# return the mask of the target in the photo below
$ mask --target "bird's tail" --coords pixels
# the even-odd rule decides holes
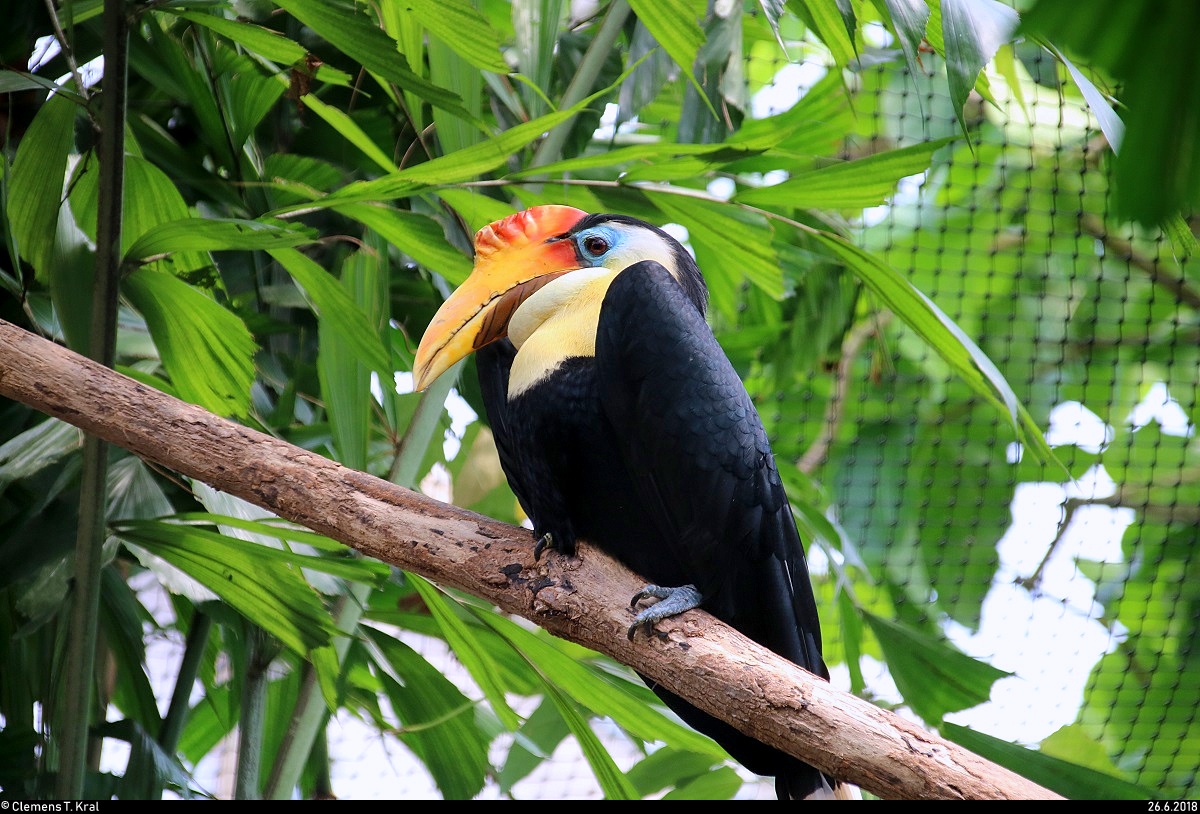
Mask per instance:
[[[812,791],[811,782],[804,782],[798,789],[788,782],[788,777],[782,774],[776,777],[776,790],[778,799],[783,800],[803,799],[808,800],[862,800],[861,790],[856,786],[839,781],[832,781],[822,774],[820,786]],[[807,790],[797,794],[800,788]]]
[[[857,786],[846,783],[836,782],[831,789],[827,784],[821,789],[811,795],[807,799],[832,800],[863,800],[861,790]]]

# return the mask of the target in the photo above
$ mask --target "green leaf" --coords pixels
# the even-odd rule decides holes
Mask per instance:
[[[1013,9],[994,0],[941,0],[942,33],[944,42],[947,75],[951,101],[962,132],[967,135],[967,125],[964,113],[964,107],[981,71],[1002,45],[1010,40],[1019,22],[1018,15]]]
[[[409,0],[411,10],[428,30],[441,39],[468,62],[481,70],[497,73],[509,73],[511,69],[501,55],[501,39],[491,27],[486,17],[467,0]]]
[[[1193,80],[1197,74],[1197,55],[1191,39],[1200,26],[1200,6],[1190,0],[1162,0],[1152,3],[1123,0],[1092,0],[1085,15],[1070,3],[1039,0],[1025,14],[1025,30],[1045,37],[1112,81],[1119,91],[1127,126],[1114,170],[1114,215],[1120,219],[1131,218],[1147,226],[1158,226],[1171,216],[1200,209],[1200,158],[1196,146],[1200,139],[1200,84]]]
[[[494,630],[522,654],[546,681],[559,688],[575,702],[600,715],[607,715],[629,733],[647,742],[659,740],[681,749],[719,756],[724,756],[723,750],[706,737],[665,717],[642,702],[633,700],[625,694],[614,690],[614,686],[574,658],[567,656],[531,632],[502,617],[479,613],[478,618]]]
[[[370,369],[384,375],[391,375],[390,358],[377,331],[372,325],[368,317],[342,286],[337,279],[317,263],[297,250],[289,248],[278,248],[269,252],[303,289],[312,302],[323,329],[335,332],[360,361]]]
[[[173,14],[209,29],[257,54],[282,65],[301,66],[309,54],[303,46],[277,32],[242,19],[233,19],[186,9],[164,6],[161,11]],[[314,78],[331,85],[349,86],[352,80],[349,74],[321,62],[316,68]]]
[[[855,17],[851,6],[843,0],[791,0],[790,4],[802,18],[807,18],[811,23],[817,35],[830,51],[837,65],[844,67],[853,64],[857,57],[857,51],[854,43]]]
[[[968,656],[944,641],[902,624],[864,612],[864,617],[881,645],[889,670],[906,703],[925,721],[937,724],[947,714],[976,706],[988,701],[993,682],[1010,674]]]
[[[771,242],[772,232],[770,224],[753,216],[748,218],[727,205],[676,195],[650,195],[652,202],[671,221],[679,223],[688,229],[689,241],[706,258],[701,264],[711,282],[714,277],[724,275],[731,287],[740,288],[744,280],[748,280],[774,299],[782,298],[785,291],[782,269]]]
[[[257,519],[249,519],[208,512],[185,512],[158,518],[162,520],[183,524],[217,525],[239,529],[260,537],[302,544],[321,551],[343,554],[350,554],[353,550],[341,543],[325,536],[297,527],[289,521],[270,515]]]
[[[369,468],[369,446],[375,397],[372,391],[372,371],[376,371],[381,392],[393,377],[389,364],[390,358],[373,325],[383,321],[369,316],[359,307],[360,302],[377,313],[386,298],[386,272],[378,267],[387,260],[372,252],[356,251],[342,263],[340,280],[333,286],[346,304],[354,307],[354,323],[346,323],[327,314],[318,324],[319,349],[317,359],[317,369],[337,459],[346,466],[364,471]],[[355,347],[346,329],[356,325],[359,341],[368,340],[376,347],[374,357],[365,357]],[[328,277],[317,267],[314,271]],[[377,359],[372,365],[367,358]]]
[[[352,183],[330,196],[325,203],[330,206],[353,202],[385,200],[409,196],[429,186],[461,183],[494,171],[505,165],[513,155],[544,135],[548,131],[573,117],[586,101],[568,110],[553,112],[537,119],[514,126],[486,141],[375,180]]]
[[[147,732],[143,723],[126,718],[121,720],[102,723],[95,728],[97,736],[127,741],[132,748],[125,775],[122,779],[119,794],[123,799],[137,799],[146,795],[151,788],[170,787],[186,798],[195,796],[192,779],[177,757],[164,751],[152,735]]]
[[[705,42],[705,33],[695,15],[695,6],[685,0],[629,0],[630,5],[638,19],[648,30],[692,83],[700,97],[707,101],[707,97],[694,75],[694,66],[701,47]],[[709,109],[716,113],[709,102]]]
[[[153,689],[143,666],[146,659],[146,646],[142,637],[145,623],[152,623],[152,618],[139,601],[134,591],[114,566],[101,571],[100,629],[117,672],[123,679],[114,684],[112,702],[129,717],[156,727],[161,720]]]
[[[833,252],[874,292],[876,296],[922,338],[976,392],[1008,414],[1022,441],[1039,461],[1050,462],[1056,460],[1036,423],[1018,399],[1008,383],[992,362],[965,333],[930,300],[876,256],[839,237],[823,232],[814,234],[815,239]]]
[[[826,209],[860,209],[884,204],[901,179],[927,171],[934,154],[953,139],[938,139],[849,161],[794,175],[788,180],[776,185],[749,189],[735,195],[735,202],[756,206]]]
[[[327,123],[340,135],[386,172],[395,172],[397,168],[390,155],[381,149],[375,142],[348,114],[337,107],[327,104],[314,94],[310,93],[300,98],[307,108]],[[281,82],[286,80],[281,76]]]
[[[679,785],[662,797],[663,800],[725,800],[732,799],[744,784],[742,777],[730,766],[720,766]]]
[[[408,574],[405,579],[414,587],[437,622],[440,630],[458,659],[467,670],[483,692],[497,716],[508,729],[513,730],[519,726],[520,720],[505,698],[503,685],[499,678],[497,668],[486,649],[478,645],[475,635],[451,607],[452,598],[444,595],[437,587],[416,575]]]
[[[122,208],[122,248],[125,252],[143,235],[155,227],[171,222],[190,218],[190,213],[184,198],[168,175],[149,161],[134,155],[127,155],[125,169],[125,197]],[[80,226],[92,240],[96,239],[99,198],[99,164],[93,160],[86,165],[86,171],[75,175],[71,197],[71,205]],[[203,251],[179,251],[171,259],[175,271],[191,271],[213,265],[211,259]]]
[[[1052,46],[1048,46],[1066,68],[1088,104],[1113,152],[1119,154],[1124,137],[1125,127],[1123,122],[1114,110],[1107,97],[1064,55]]]
[[[471,272],[471,260],[448,242],[442,225],[432,218],[418,213],[379,205],[357,204],[340,204],[333,209],[362,223],[372,229],[393,245],[427,268],[445,277],[450,284],[456,286],[462,283]]]
[[[570,734],[565,722],[552,701],[543,698],[534,711],[527,717],[519,730],[496,779],[502,793],[509,794],[516,783],[528,776],[552,755],[558,745]]]
[[[645,757],[628,770],[627,776],[642,798],[672,787],[683,787],[712,773],[718,773],[729,767],[714,768],[713,755],[695,753],[670,747],[665,747],[656,750]],[[733,794],[722,795],[717,788],[713,794],[713,799],[726,799]],[[739,777],[733,793],[743,784]]]
[[[320,572],[368,584],[378,584],[390,575],[389,565],[376,560],[354,556],[352,551],[343,555],[325,556],[301,553],[253,540],[258,531],[250,531],[247,539],[189,524],[174,524],[169,520],[124,520],[114,524],[125,534],[138,533],[150,526],[174,526],[185,531],[189,543],[204,544],[238,551],[249,557]],[[264,535],[273,540],[290,540],[293,535],[277,529]],[[229,518],[235,528],[253,529],[251,524],[236,522],[237,518]],[[227,519],[222,517],[219,524],[224,525]]]
[[[481,790],[490,767],[487,757],[488,739],[475,720],[475,705],[436,668],[401,641],[379,630],[365,628],[364,633],[376,652],[374,659],[385,693],[402,725],[396,735],[424,762],[445,799],[470,799]]]
[[[286,10],[349,57],[379,77],[419,96],[430,104],[447,110],[469,121],[476,121],[463,106],[462,101],[457,95],[426,80],[410,69],[396,42],[355,6],[348,6],[323,0],[273,0],[275,4]]]
[[[142,234],[126,252],[125,263],[134,262],[182,251],[262,250],[299,246],[313,242],[315,234],[309,229],[247,219],[190,217],[166,222],[152,227]]]
[[[1092,800],[1141,800],[1154,799],[1158,796],[1152,790],[1143,788],[1113,775],[1088,768],[1035,751],[950,723],[943,723],[939,728],[942,734],[950,740],[1039,784],[1069,799]]]
[[[604,747],[570,698],[555,685],[549,681],[546,685],[547,695],[553,702],[572,733],[599,783],[606,800],[629,800],[636,799],[636,793],[629,781],[616,765],[608,751]]]
[[[179,397],[224,416],[244,415],[249,408],[250,388],[254,379],[254,355],[256,346],[244,323],[235,315],[195,288],[170,274],[143,267],[123,280],[122,292],[145,319],[163,363],[175,386]]]
[[[329,643],[335,628],[318,595],[303,579],[298,566],[301,561],[311,568],[313,558],[306,558],[228,537],[208,530],[159,521],[123,521],[114,525],[114,533],[127,542],[153,553],[198,581],[255,624],[277,638],[285,645],[300,654]]]
[[[926,26],[930,16],[930,8],[925,0],[883,0],[900,43],[909,73],[918,76],[921,70],[920,48],[925,36]]]
[[[507,178],[523,178],[551,174],[556,175],[579,172],[598,168],[617,167],[637,162],[652,166],[664,159],[685,155],[702,155],[716,152],[718,148],[711,144],[683,144],[661,141],[600,151],[510,173]]]
[[[39,277],[48,274],[54,253],[54,244],[62,199],[68,154],[73,145],[74,123],[77,106],[66,98],[56,93],[38,111],[17,148],[7,182],[8,216],[11,230],[21,256],[28,260]]]
[[[79,428],[54,418],[48,418],[0,444],[0,493],[10,482],[32,476],[46,467],[58,463],[62,457],[82,448],[83,434]]]

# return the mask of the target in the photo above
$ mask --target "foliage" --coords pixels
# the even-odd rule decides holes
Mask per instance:
[[[1100,217],[1062,232],[1037,225],[1075,212],[1104,213],[1108,185],[1090,139],[1121,124],[1092,80],[1065,59],[1046,69],[1041,46],[1013,41],[1016,13],[992,0],[800,0],[737,5],[613,0],[578,20],[563,0],[199,0],[132,5],[117,367],[140,381],[402,485],[449,483],[455,503],[515,523],[522,517],[478,420],[445,445],[447,380],[422,396],[391,387],[441,298],[468,274],[473,231],[521,207],[550,202],[624,213],[683,228],[712,289],[712,323],[767,420],[814,559],[831,665],[847,669],[853,691],[869,695],[863,663],[882,659],[914,714],[1002,763],[1076,796],[1126,796],[1132,780],[1175,798],[1194,790],[1196,723],[1195,519],[1171,514],[1196,504],[1197,443],[1125,424],[1151,365],[1196,423],[1197,342],[1181,350],[1162,280],[1195,290],[1171,260],[1159,275],[1116,281],[1109,225]],[[319,731],[332,714],[352,715],[406,743],[446,799],[514,793],[565,738],[575,737],[606,797],[727,798],[742,786],[718,747],[675,722],[628,669],[499,616],[479,602],[353,556],[339,545],[112,451],[101,613],[107,664],[95,686],[106,735],[132,744],[122,772],[88,774],[88,789],[104,796],[204,795],[190,773],[233,729],[272,772],[240,789],[248,797],[329,794]],[[1112,503],[1139,511],[1122,563],[1078,563],[1096,582],[1106,624],[1126,630],[1123,646],[1098,663],[1070,742],[1096,748],[1085,768],[1045,743],[1041,752],[966,736],[946,718],[983,701],[1004,671],[961,652],[945,635],[949,625],[978,629],[1018,484],[1067,481],[1100,464],[1124,487]],[[0,316],[84,350],[89,333],[98,213],[114,202],[98,181],[95,126],[100,97],[73,75],[102,51],[100,0],[72,0],[55,11],[68,47],[25,71],[35,39],[55,31],[43,4],[23,6],[2,46],[7,113],[0,219]],[[0,409],[0,643],[0,794],[44,797],[52,785],[64,722],[57,712],[74,530],[79,520],[80,434],[14,403]],[[1077,168],[1067,189],[1047,143],[1015,143],[980,101],[1030,107],[1048,93],[1085,124],[1056,133]],[[1060,446],[1061,469],[1039,431],[1062,401],[1084,402],[1119,432],[1103,452]],[[162,715],[146,673],[149,635],[185,642],[178,692]],[[755,107],[787,66],[819,60],[826,76],[767,114]],[[1063,335],[1012,331],[1056,288],[1075,286]],[[595,719],[610,718],[644,757],[622,770],[595,734]],[[416,644],[445,647],[471,678],[464,692]],[[1087,273],[1027,275],[1024,259],[1071,256]],[[883,110],[879,88],[914,85],[913,111]],[[1021,252],[979,248],[995,234],[1016,233]],[[1185,483],[1163,483],[1164,454],[1176,457]],[[267,713],[255,730],[246,700],[259,691]],[[458,386],[481,415],[469,364]],[[1147,253],[1158,235],[1137,232],[1129,254]],[[920,175],[924,192],[908,201],[898,183]],[[889,225],[872,224],[863,209],[886,205]],[[949,257],[965,265],[961,280],[939,274]],[[969,464],[945,481],[948,452]],[[1146,326],[1144,337],[1112,332],[1127,323]]]

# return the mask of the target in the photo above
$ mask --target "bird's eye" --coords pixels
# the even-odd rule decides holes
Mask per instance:
[[[594,257],[599,257],[605,254],[610,248],[608,242],[602,237],[596,235],[592,235],[584,238],[582,245],[585,251],[590,255]]]

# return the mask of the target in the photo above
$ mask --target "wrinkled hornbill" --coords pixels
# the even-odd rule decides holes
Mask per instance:
[[[457,361],[474,352],[487,416],[508,482],[534,525],[536,558],[545,548],[572,555],[577,538],[592,542],[653,583],[633,598],[633,606],[650,597],[660,601],[638,612],[628,633],[699,606],[772,650],[827,680],[818,617],[801,541],[761,420],[743,385],[706,323],[707,287],[687,249],[659,228],[624,215],[589,214],[567,206],[537,206],[489,225],[475,235],[475,270],[439,309],[421,341],[414,367],[417,388],[421,390]],[[780,799],[840,793],[843,787],[807,764],[747,736],[651,682],[658,696],[690,725],[713,738],[750,771],[775,777]]]

